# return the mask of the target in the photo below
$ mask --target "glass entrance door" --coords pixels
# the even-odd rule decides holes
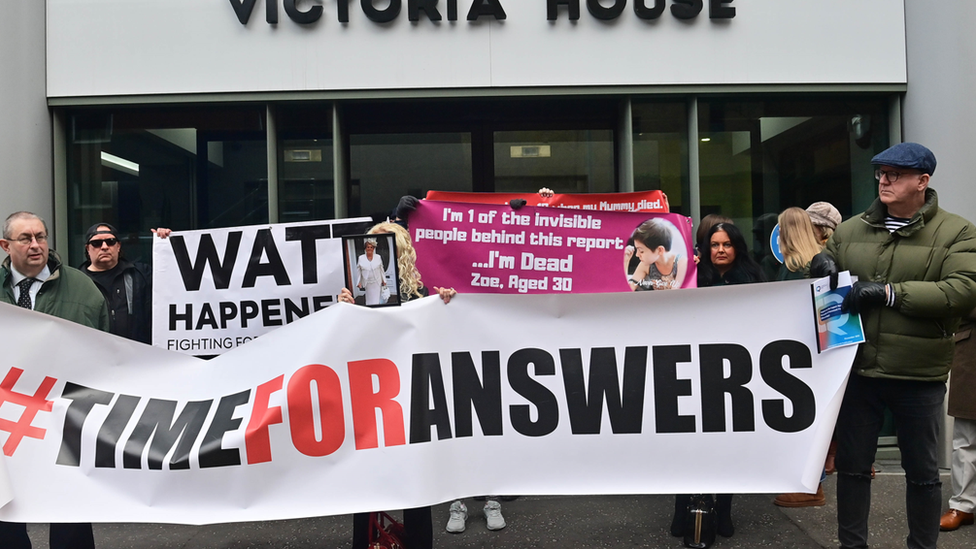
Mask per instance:
[[[560,192],[612,192],[618,189],[615,153],[616,99],[542,99],[448,100],[347,105],[344,112],[349,131],[349,212],[350,216],[386,213],[395,206],[400,196],[410,194],[421,198],[430,190],[496,192],[535,192],[546,186]]]

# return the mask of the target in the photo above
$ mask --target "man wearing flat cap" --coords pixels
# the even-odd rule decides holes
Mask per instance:
[[[937,458],[938,437],[948,374],[953,355],[953,335],[961,318],[976,306],[976,229],[971,222],[940,209],[936,192],[928,186],[937,164],[932,151],[917,143],[901,143],[874,156],[879,196],[865,212],[840,224],[828,242],[827,251],[836,261],[838,270],[848,270],[858,278],[842,304],[842,309],[860,315],[866,338],[858,350],[837,423],[837,472],[838,536],[842,548],[867,548],[871,494],[871,470],[886,406],[893,412],[906,479],[907,543],[908,548],[936,548],[941,512],[941,486]]]

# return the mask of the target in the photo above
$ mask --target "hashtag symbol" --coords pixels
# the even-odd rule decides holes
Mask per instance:
[[[46,399],[57,380],[46,376],[33,396],[14,392],[13,388],[23,372],[23,370],[13,366],[0,384],[0,406],[7,402],[25,407],[24,411],[16,422],[0,418],[0,431],[5,431],[9,433],[9,437],[3,447],[3,453],[7,456],[12,456],[23,438],[28,437],[39,439],[44,439],[47,430],[30,425],[39,411],[51,412],[53,402]]]

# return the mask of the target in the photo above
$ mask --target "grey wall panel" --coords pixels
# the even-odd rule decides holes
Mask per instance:
[[[936,4],[929,0],[905,0],[907,25],[907,50],[908,88],[904,104],[904,140],[919,142],[931,148],[937,157],[938,166],[931,185],[940,192],[940,205],[976,223],[976,102],[973,98],[976,88],[976,43],[973,37],[973,29],[976,25],[976,3],[971,0],[948,0]],[[878,35],[879,43],[885,39]]]
[[[51,137],[51,120],[45,97],[45,1],[9,1],[4,3],[4,13],[0,20],[0,129],[0,216],[4,217],[13,210],[33,210],[53,224],[52,144]]]

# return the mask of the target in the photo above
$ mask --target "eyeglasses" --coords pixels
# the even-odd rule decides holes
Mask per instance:
[[[904,175],[908,176],[917,175],[922,175],[918,173],[905,173],[894,171],[887,171],[878,169],[874,171],[876,180],[880,181],[883,175],[887,178],[888,182],[893,183],[897,182],[900,177]]]
[[[23,236],[10,240],[18,243],[24,246],[29,246],[32,241],[36,240],[38,244],[42,244],[46,242],[48,238],[46,234],[41,233],[28,236]]]
[[[87,244],[93,248],[98,249],[105,245],[112,247],[118,243],[118,238],[107,238],[105,239],[98,239],[89,241]]]

